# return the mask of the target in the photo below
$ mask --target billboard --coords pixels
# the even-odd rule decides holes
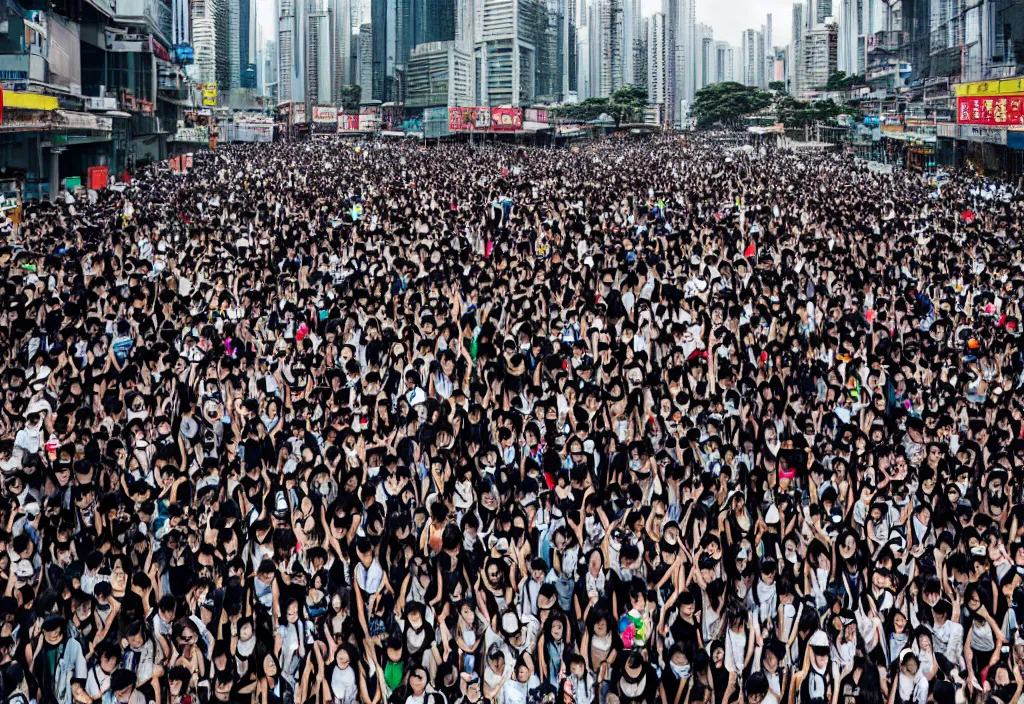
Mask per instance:
[[[313,123],[335,123],[338,119],[338,110],[336,107],[324,106],[313,106],[312,111]]]
[[[525,119],[530,122],[549,123],[549,114],[546,109],[528,108],[525,111]]]
[[[466,131],[485,131],[490,127],[491,112],[489,108],[471,107],[453,107],[449,109],[449,130],[453,132]]]
[[[491,108],[491,129],[496,132],[501,131],[512,131],[521,130],[523,126],[523,112],[521,108]]]
[[[145,34],[131,34],[117,29],[109,28],[105,28],[104,33],[105,47],[107,51],[121,53],[138,53],[151,51],[151,40],[149,35]]]
[[[305,105],[302,103],[296,103],[294,106],[294,111],[293,124],[306,124],[306,114]]]
[[[202,100],[203,106],[212,107],[217,106],[217,85],[214,83],[208,83],[202,85]]]
[[[1024,129],[1024,94],[1017,95],[965,96],[957,97],[957,124],[996,127],[1007,129]]]
[[[355,132],[359,131],[359,123],[360,115],[338,114],[337,119],[337,130],[339,133],[346,132]]]

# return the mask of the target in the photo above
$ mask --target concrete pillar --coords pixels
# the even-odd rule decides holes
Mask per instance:
[[[57,201],[59,186],[59,154],[51,146],[50,157],[50,164],[49,185],[50,199],[53,203]]]

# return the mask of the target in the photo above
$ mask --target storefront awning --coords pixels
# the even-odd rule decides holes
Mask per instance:
[[[4,91],[4,109],[21,109],[50,111],[59,109],[59,102],[56,97],[34,93],[10,91]]]

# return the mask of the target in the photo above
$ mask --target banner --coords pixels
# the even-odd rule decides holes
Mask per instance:
[[[973,96],[957,97],[957,125],[970,125],[987,126],[1014,129],[1024,128],[1024,94],[1017,95]]]
[[[360,115],[338,114],[337,119],[337,130],[339,133],[348,132],[355,132],[359,131],[359,123]]]
[[[169,62],[171,61],[171,56],[169,51],[152,35],[149,36],[150,44],[150,48],[153,54],[159,59]]]
[[[359,131],[364,132],[371,132],[375,130],[379,122],[379,116],[372,114],[361,114],[359,117]]]
[[[313,123],[332,123],[338,121],[338,110],[336,107],[324,106],[313,106],[312,111]]]
[[[208,83],[203,85],[202,92],[202,101],[204,106],[213,107],[217,106],[217,85],[214,83]]]
[[[464,131],[485,131],[490,127],[491,119],[491,112],[489,108],[471,107],[454,107],[449,109],[449,130],[453,132]]]
[[[499,131],[512,131],[521,130],[523,126],[523,113],[521,108],[491,108],[491,129],[496,132]]]

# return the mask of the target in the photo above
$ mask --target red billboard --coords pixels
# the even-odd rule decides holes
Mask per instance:
[[[491,108],[491,127],[493,131],[514,131],[523,129],[523,112],[521,108]]]
[[[1010,128],[1019,128],[1024,127],[1024,95],[1012,95],[976,96],[958,97],[957,102],[957,124]]]
[[[449,109],[449,130],[453,132],[463,131],[486,130],[489,120],[484,117],[490,118],[487,108],[469,107],[453,107]]]
[[[354,115],[339,113],[337,116],[337,132],[355,132],[359,131],[360,125],[360,115]]]

